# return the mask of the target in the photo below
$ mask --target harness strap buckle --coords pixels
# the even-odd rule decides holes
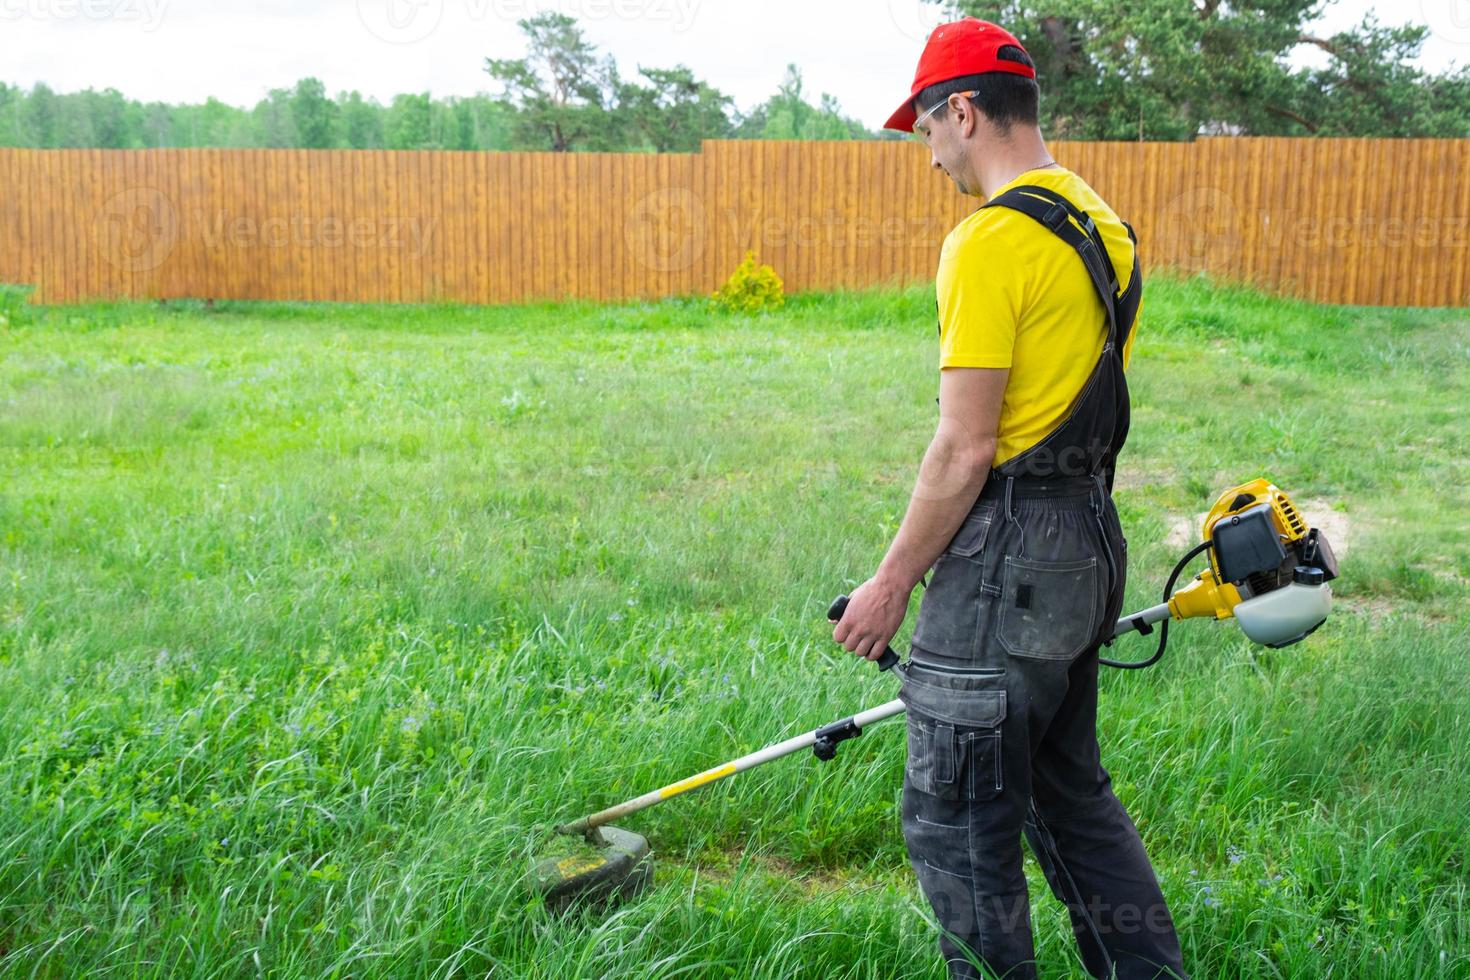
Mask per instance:
[[[1043,222],[1055,232],[1067,224],[1068,212],[1065,206],[1059,203],[1054,205],[1043,215]]]

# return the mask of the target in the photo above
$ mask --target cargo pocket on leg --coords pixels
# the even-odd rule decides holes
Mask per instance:
[[[997,635],[1004,648],[1014,656],[1053,660],[1071,660],[1087,648],[1097,634],[1099,610],[1099,564],[1095,557],[1069,562],[1042,562],[1007,556],[1005,564]]]
[[[904,682],[899,695],[908,708],[908,753],[907,774],[912,788],[943,800],[982,800],[995,798],[1002,790],[1000,741],[1001,725],[1006,716],[1005,671],[988,669],[936,668],[912,661],[905,666]]]
[[[967,781],[965,798],[972,800],[983,800],[995,798],[1003,790],[1001,744],[1001,729],[998,727],[967,733],[960,737],[960,754],[966,763]]]
[[[955,800],[959,798],[957,777],[957,743],[954,726],[910,715],[908,719],[908,750],[907,773],[914,789],[940,799]]]

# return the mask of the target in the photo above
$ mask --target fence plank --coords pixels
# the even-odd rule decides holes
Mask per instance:
[[[1463,176],[1470,168],[1470,141],[1457,141],[1450,148],[1451,157],[1446,165],[1457,191],[1457,198],[1453,205],[1446,207],[1449,219],[1445,252],[1452,269],[1450,289],[1445,298],[1445,305],[1458,306],[1470,305],[1470,283],[1467,279],[1467,267],[1470,263],[1470,181]]]

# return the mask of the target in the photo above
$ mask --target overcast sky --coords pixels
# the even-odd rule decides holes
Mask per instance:
[[[813,99],[822,91],[836,95],[845,112],[876,129],[907,92],[923,37],[937,19],[931,6],[909,0],[370,0],[0,0],[0,79],[26,87],[42,81],[59,91],[112,87],[135,99],[198,103],[211,95],[233,104],[252,105],[272,87],[287,87],[308,74],[322,78],[331,93],[355,88],[386,103],[395,93],[429,91],[438,96],[499,90],[482,71],[485,57],[519,57],[524,47],[515,21],[540,10],[556,9],[577,17],[592,41],[615,56],[625,76],[642,66],[665,67],[682,62],[748,109],[773,93],[787,63],[800,65]],[[1339,0],[1331,5],[1321,31],[1353,25],[1371,10],[1385,23],[1420,22],[1434,29],[1420,62],[1433,70],[1470,63],[1470,0]],[[1303,48],[1303,62],[1315,56]]]

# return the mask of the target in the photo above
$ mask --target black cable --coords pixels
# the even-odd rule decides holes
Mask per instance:
[[[1038,841],[1050,861],[1058,884],[1070,886],[1071,894],[1070,899],[1057,896],[1071,910],[1075,907],[1075,912],[1084,920],[1102,958],[1106,965],[1108,976],[1115,975],[1115,966],[1107,947],[1103,941],[1099,927],[1093,917],[1083,894],[1064,862],[1054,836],[1042,818],[1033,798],[1029,805],[1028,814],[1035,832],[1034,846]]]
[[[1166,648],[1170,619],[1166,618],[1161,625],[1158,645],[1153,655],[1146,660],[1138,661],[1118,661],[1099,657],[1099,664],[1120,669],[1140,669],[1153,665],[1161,658]],[[1212,542],[1207,540],[1191,550],[1176,563],[1164,587],[1162,601],[1167,603],[1172,596],[1175,584],[1179,576],[1187,564],[1200,554],[1212,546]]]

